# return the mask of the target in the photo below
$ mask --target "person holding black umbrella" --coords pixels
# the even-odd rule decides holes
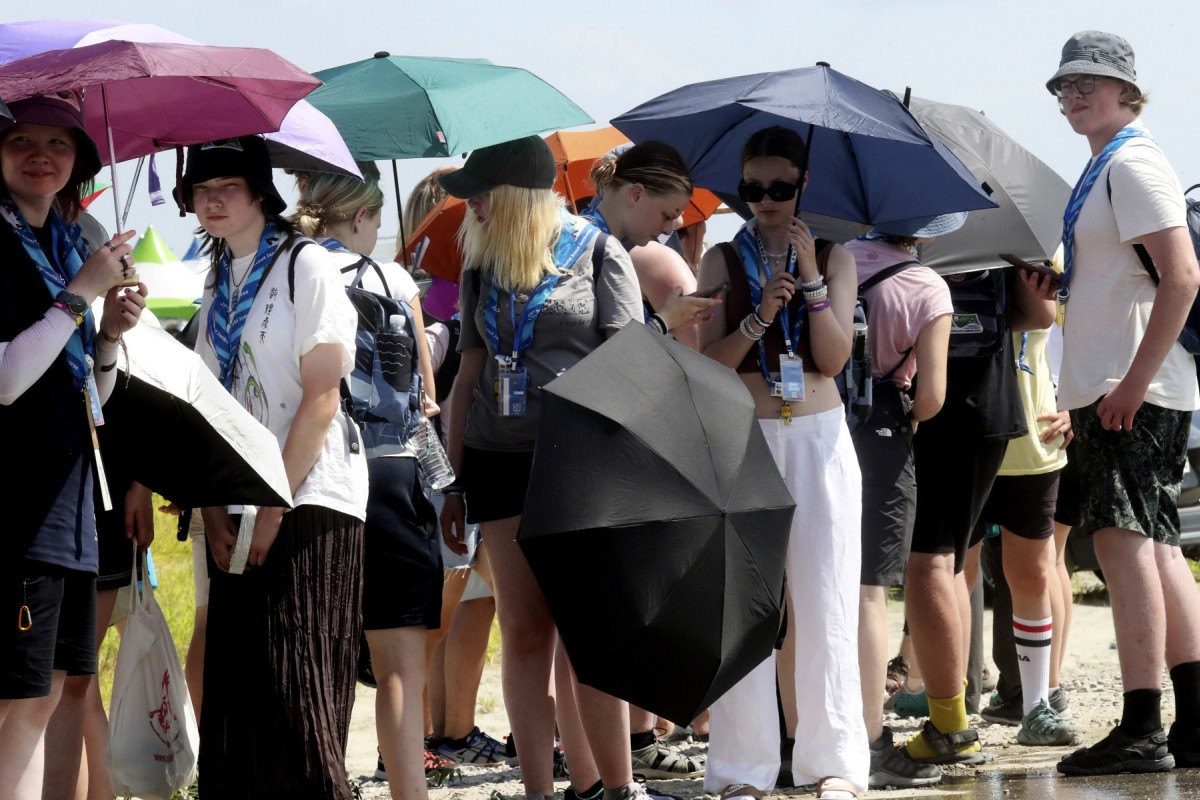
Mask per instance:
[[[103,476],[94,427],[103,423],[102,407],[114,388],[118,347],[124,333],[137,324],[144,306],[145,286],[118,290],[130,272],[131,230],[113,237],[90,253],[77,222],[82,200],[101,165],[98,149],[86,131],[81,97],[72,92],[61,92],[12,103],[13,121],[0,122],[0,352],[0,431],[12,460],[0,493],[6,513],[4,544],[0,552],[0,594],[4,623],[0,628],[0,783],[6,792],[19,784],[36,794],[41,792],[43,761],[33,757],[57,703],[66,677],[96,673],[96,583],[98,564],[93,487]],[[97,325],[90,304],[104,296],[103,316]]]
[[[517,745],[526,797],[554,797],[552,750],[555,708],[549,685],[556,642],[555,623],[531,569],[515,540],[525,503],[544,385],[600,346],[611,333],[642,316],[637,278],[624,247],[582,219],[568,214],[552,191],[556,169],[550,147],[536,136],[475,150],[462,168],[438,179],[449,194],[467,200],[468,210],[460,234],[465,255],[459,303],[464,317],[458,348],[463,357],[449,405],[449,455],[459,483],[448,488],[441,517],[443,535],[452,551],[463,552],[464,521],[480,523],[482,543],[490,559],[502,635],[505,699]],[[645,788],[632,780],[627,704],[587,686],[575,686],[574,693],[607,800],[645,796]]]
[[[796,719],[792,771],[795,784],[817,783],[819,798],[852,798],[867,787],[868,752],[859,685],[857,644],[860,550],[861,476],[834,376],[841,372],[850,354],[852,315],[858,289],[854,259],[843,247],[814,239],[805,224],[795,217],[796,197],[807,182],[807,153],[803,139],[794,131],[774,126],[752,134],[742,151],[739,193],[755,215],[730,242],[711,249],[702,259],[699,282],[703,287],[731,283],[724,311],[700,326],[701,352],[736,370],[754,399],[760,424],[783,475],[802,511],[794,516],[786,566],[789,609],[784,663],[795,661],[796,708],[784,708],[789,729]],[[774,787],[779,771],[780,733],[775,718],[775,658],[769,658],[713,705],[706,788],[727,798],[757,798]],[[809,686],[824,687],[822,691],[801,694]]]

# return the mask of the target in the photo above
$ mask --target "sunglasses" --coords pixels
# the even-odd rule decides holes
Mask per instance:
[[[782,202],[792,200],[796,195],[800,184],[781,181],[774,181],[767,188],[756,182],[749,182],[742,180],[738,186],[738,195],[740,199],[748,203],[761,203],[766,196],[775,202]]]
[[[1064,78],[1057,81],[1051,87],[1054,94],[1059,98],[1063,98],[1067,96],[1073,88],[1081,95],[1085,96],[1094,92],[1099,78],[1090,75],[1086,75],[1073,80]]]

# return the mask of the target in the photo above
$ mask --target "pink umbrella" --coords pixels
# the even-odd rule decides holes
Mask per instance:
[[[202,44],[197,41],[158,26],[146,23],[127,23],[115,20],[51,19],[0,24],[0,65],[51,50],[71,49],[113,40],[154,43]],[[332,171],[362,178],[355,162],[338,131],[330,119],[305,100],[299,100],[280,124],[278,131],[265,133],[274,167],[309,171]]]
[[[108,41],[71,49],[49,51],[0,66],[0,96],[12,101],[64,90],[74,90],[83,95],[87,126],[93,140],[107,143],[107,163],[113,164],[168,148],[276,130],[294,104],[320,84],[319,80],[269,50],[166,43]],[[121,217],[116,170],[111,171],[118,228]]]

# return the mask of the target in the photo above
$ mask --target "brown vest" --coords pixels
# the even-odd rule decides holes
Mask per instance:
[[[748,278],[738,247],[731,242],[722,242],[717,245],[724,255],[729,276],[730,288],[724,302],[728,330],[732,332],[738,330],[742,320],[753,311]],[[767,357],[768,371],[777,371],[780,357],[786,353],[781,323],[774,320],[762,339]],[[829,258],[834,242],[818,238],[814,242],[820,276],[825,277]],[[807,371],[812,363],[809,328],[805,324],[796,343],[796,354],[803,359]],[[737,368],[738,373],[761,373],[759,348],[754,344]],[[804,301],[803,294],[798,288],[788,305],[790,317],[794,320]]]

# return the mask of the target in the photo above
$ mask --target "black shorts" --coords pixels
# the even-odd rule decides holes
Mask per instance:
[[[1048,473],[1029,475],[998,476],[995,480],[981,515],[981,521],[998,525],[1021,538],[1039,540],[1052,537],[1054,532],[1054,517],[1061,471],[1056,470]]]
[[[1056,523],[1072,527],[1079,525],[1081,514],[1079,454],[1078,448],[1071,447],[1068,451],[1068,462],[1060,474],[1054,519]]]
[[[0,567],[0,699],[23,699],[49,696],[54,670],[64,671],[71,676],[96,674],[96,602],[95,575],[28,560],[13,565]],[[24,618],[29,624],[26,631],[18,623]],[[28,615],[21,612],[27,605]]]
[[[918,494],[916,519],[911,550],[917,554],[955,554],[955,574],[963,570],[968,545],[1007,448],[1007,441],[984,440],[963,435],[963,426],[955,419],[940,415],[920,424],[914,439],[914,449]]]
[[[863,490],[861,535],[862,541],[860,584],[870,586],[903,586],[912,537],[917,503],[917,491],[911,432],[906,420],[901,425],[885,424],[873,408],[873,415],[854,433],[854,443],[862,475]]]
[[[1098,401],[1089,406],[1071,410],[1072,425],[1076,435],[1073,445],[1079,460],[1081,509],[1080,529],[1088,534],[1106,528],[1116,528],[1138,532],[1157,542],[1177,546],[1181,537],[1177,504],[1182,482],[1191,412],[1172,410],[1145,403],[1137,410],[1132,431],[1112,431],[1103,429],[1097,414]]]
[[[404,457],[379,457],[368,460],[370,486],[364,536],[363,627],[368,631],[421,625],[435,630],[440,624],[443,579],[440,540],[433,506],[423,492],[415,459]]]
[[[520,516],[523,512],[533,459],[533,452],[513,452],[484,450],[465,446],[463,456],[463,473],[461,480],[465,490],[465,499],[467,507],[467,523],[482,523]]]

